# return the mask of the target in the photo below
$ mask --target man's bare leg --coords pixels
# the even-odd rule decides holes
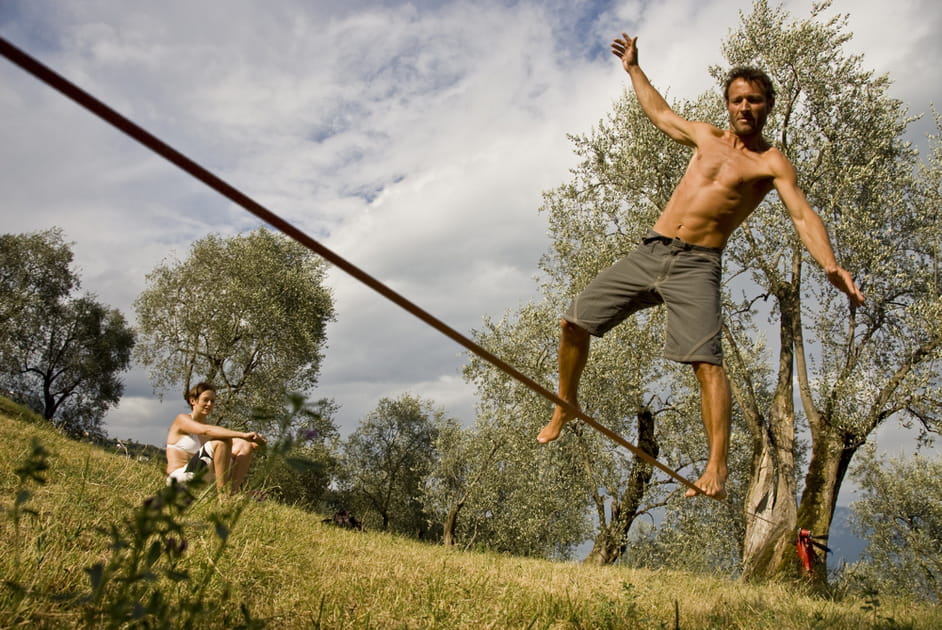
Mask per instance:
[[[559,372],[558,397],[578,407],[577,397],[580,379],[588,358],[590,342],[590,334],[580,327],[565,320],[561,320],[561,336],[558,356]],[[558,438],[562,429],[567,422],[572,419],[572,415],[568,413],[561,407],[556,404],[551,420],[541,431],[536,438],[539,443],[547,443]]]
[[[707,495],[719,499],[725,499],[726,495],[725,487],[728,474],[728,457],[731,421],[731,402],[729,384],[723,366],[700,362],[694,363],[693,367],[701,388],[701,409],[709,450],[708,462],[703,474],[695,484]],[[696,496],[697,492],[690,488],[685,495]]]

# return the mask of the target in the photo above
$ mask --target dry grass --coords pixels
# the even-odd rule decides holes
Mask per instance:
[[[253,618],[270,627],[289,628],[766,628],[778,630],[816,628],[942,628],[942,608],[922,603],[882,599],[876,608],[855,597],[836,601],[813,597],[791,584],[746,585],[723,578],[669,571],[645,571],[614,567],[593,567],[488,554],[453,551],[376,532],[353,532],[321,524],[320,516],[274,503],[206,496],[183,515],[189,544],[183,563],[193,576],[210,577],[197,627],[221,627],[241,618],[237,608],[243,603]],[[0,627],[84,627],[88,608],[80,599],[91,591],[85,568],[109,558],[108,537],[102,530],[126,517],[162,484],[162,462],[139,462],[65,439],[48,428],[0,417],[0,429],[6,437],[0,449],[0,500],[5,508],[0,539],[0,568],[5,583],[0,594]],[[37,513],[20,515],[20,527],[15,529],[11,511],[19,482],[13,471],[27,457],[34,437],[50,452],[46,485],[29,487],[33,495],[25,505]],[[215,554],[219,541],[209,517],[242,510],[221,558]],[[185,596],[192,585],[160,579],[151,585],[171,598]],[[107,618],[98,617],[95,625],[106,625]],[[173,628],[175,620],[161,620]]]

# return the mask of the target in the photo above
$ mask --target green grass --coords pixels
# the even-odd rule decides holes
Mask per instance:
[[[780,583],[748,585],[726,579],[666,570],[654,571],[560,563],[490,554],[455,551],[375,532],[351,532],[320,523],[322,517],[273,502],[203,496],[173,520],[184,532],[188,547],[174,560],[158,545],[143,548],[152,552],[153,572],[114,574],[95,601],[87,569],[117,558],[130,566],[128,540],[142,503],[163,487],[163,461],[141,461],[66,439],[46,426],[0,415],[0,503],[3,507],[0,541],[0,628],[140,627],[238,627],[242,624],[278,628],[690,628],[840,629],[942,627],[942,608],[919,602],[846,598],[837,601],[810,596],[799,586]],[[119,593],[135,592],[145,608],[156,610],[155,600],[167,604],[161,616],[138,611],[137,621],[127,622],[115,614]],[[35,439],[48,453],[44,484],[22,480],[24,462],[30,461]],[[166,568],[188,572],[189,579],[172,579]],[[214,523],[232,526],[225,541]]]

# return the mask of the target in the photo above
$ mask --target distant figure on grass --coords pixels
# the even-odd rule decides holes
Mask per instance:
[[[343,509],[334,514],[333,518],[328,518],[322,519],[322,523],[334,525],[342,528],[363,531],[363,524],[350,511]]]
[[[601,336],[635,312],[662,303],[668,308],[664,357],[692,365],[701,390],[701,409],[709,450],[707,466],[695,485],[707,495],[725,499],[732,399],[722,357],[721,254],[732,232],[743,222],[773,187],[785,205],[804,245],[834,286],[848,295],[852,306],[863,305],[864,298],[848,272],[837,264],[824,223],[810,207],[797,183],[795,170],[786,157],[764,139],[761,133],[776,97],[768,75],[750,67],[733,68],[727,76],[724,95],[729,117],[729,128],[724,130],[703,122],[688,121],[672,111],[638,65],[636,39],[623,34],[612,43],[612,52],[621,59],[643,111],[655,126],[677,142],[695,148],[686,171],[656,223],[633,251],[597,276],[573,302],[561,321],[558,397],[577,407],[578,384],[589,353],[590,335]],[[572,415],[557,404],[550,421],[536,437],[544,444],[556,439]],[[699,494],[691,488],[686,495]]]
[[[169,429],[166,448],[168,485],[175,481],[184,484],[192,480],[199,471],[206,470],[207,480],[215,479],[217,489],[223,492],[226,482],[230,482],[231,492],[238,493],[247,474],[255,449],[266,441],[261,434],[254,432],[241,432],[206,423],[206,419],[211,412],[215,401],[215,391],[213,385],[203,382],[191,388],[186,397],[192,409],[191,413],[184,413],[177,416]]]

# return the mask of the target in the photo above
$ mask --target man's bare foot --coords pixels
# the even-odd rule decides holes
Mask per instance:
[[[538,442],[544,444],[557,439],[566,423],[571,420],[573,416],[560,407],[556,406],[551,420],[541,431],[536,438]]]
[[[711,471],[705,471],[699,480],[694,484],[707,496],[720,500],[726,500],[727,494],[725,489],[726,475]],[[692,497],[702,493],[691,488],[687,490],[686,497]]]

